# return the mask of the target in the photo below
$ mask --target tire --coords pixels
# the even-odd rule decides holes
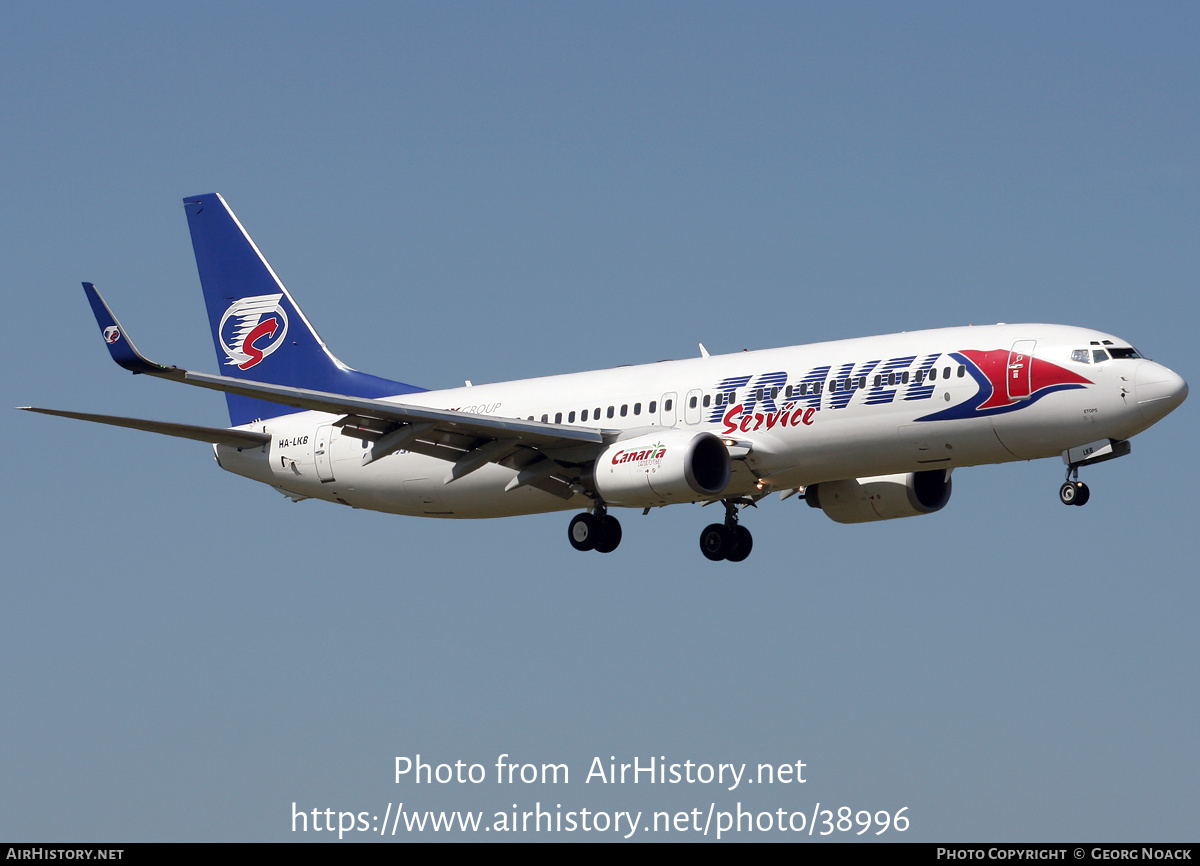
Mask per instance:
[[[731,547],[731,537],[729,532],[723,524],[711,524],[702,531],[700,538],[700,547],[704,556],[711,561],[720,561],[725,559]]]
[[[1075,483],[1068,481],[1063,484],[1059,491],[1060,501],[1065,505],[1074,505],[1078,491]]]
[[[569,523],[568,532],[569,540],[573,548],[579,551],[588,551],[594,549],[601,533],[598,519],[590,513],[585,512],[575,515]]]
[[[1086,484],[1080,483],[1076,492],[1073,505],[1082,506],[1086,504],[1090,498],[1090,491]]]
[[[616,518],[608,515],[598,519],[599,529],[595,538],[594,549],[601,553],[610,553],[618,547],[622,538],[622,531],[620,523]]]
[[[731,562],[742,562],[749,556],[753,546],[753,538],[749,530],[739,524],[730,531],[733,540],[732,549],[725,558]]]

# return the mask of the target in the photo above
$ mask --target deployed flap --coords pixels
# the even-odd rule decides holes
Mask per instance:
[[[383,419],[399,423],[436,422],[437,428],[485,438],[518,438],[531,444],[559,447],[576,444],[603,444],[606,440],[605,434],[614,439],[619,432],[491,416],[486,416],[392,402],[384,400],[359,398],[298,388],[246,382],[222,376],[200,373],[172,367],[157,375],[213,390],[253,397],[296,408],[335,414],[353,414]]]

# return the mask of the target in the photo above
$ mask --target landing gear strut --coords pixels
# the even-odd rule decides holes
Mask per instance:
[[[598,502],[593,513],[586,512],[575,515],[569,523],[568,532],[569,541],[576,550],[582,551],[595,550],[602,553],[608,553],[614,551],[620,543],[622,536],[621,526],[617,519],[607,514],[606,507]]]
[[[1059,493],[1060,501],[1065,505],[1076,505],[1081,506],[1087,503],[1090,497],[1090,491],[1086,484],[1078,480],[1078,465],[1068,465],[1066,482],[1060,487]]]
[[[701,551],[706,558],[712,561],[726,560],[733,562],[740,562],[746,559],[752,550],[753,540],[750,531],[738,524],[737,505],[735,500],[723,500],[726,513],[724,524],[711,524],[702,531],[700,538]]]

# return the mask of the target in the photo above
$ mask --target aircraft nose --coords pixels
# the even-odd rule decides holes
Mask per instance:
[[[1181,404],[1188,394],[1188,385],[1181,376],[1164,366],[1151,361],[1144,361],[1138,366],[1135,376],[1135,394],[1139,410],[1150,424],[1160,420]]]

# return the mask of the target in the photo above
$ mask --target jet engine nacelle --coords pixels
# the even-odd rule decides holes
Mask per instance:
[[[708,499],[721,493],[729,482],[731,475],[731,458],[723,442],[713,434],[667,429],[616,442],[604,450],[596,461],[591,480],[601,499],[608,504],[632,507],[646,507]]]
[[[839,523],[856,523],[907,517],[936,512],[945,506],[951,495],[952,484],[949,470],[939,469],[919,472],[826,482],[808,486],[805,491],[805,499],[811,507],[822,509],[830,518]]]

